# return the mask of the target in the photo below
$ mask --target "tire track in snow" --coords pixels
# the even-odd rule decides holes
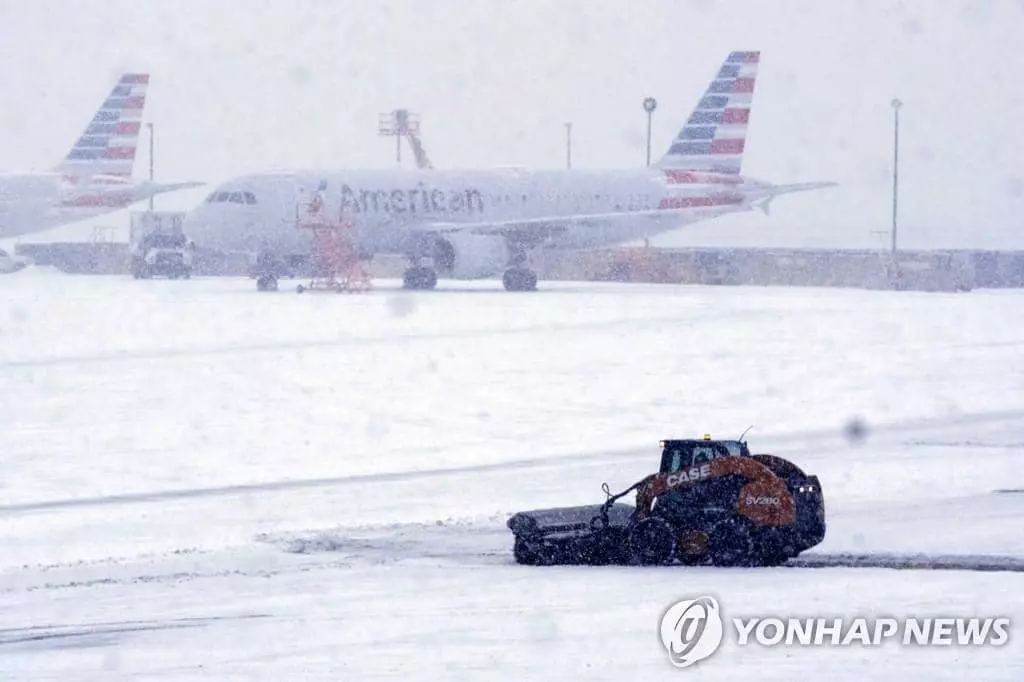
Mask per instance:
[[[23,628],[10,628],[0,629],[0,647],[16,644],[26,644],[50,641],[61,642],[56,646],[102,646],[116,643],[118,638],[109,636],[152,631],[200,627],[229,620],[238,620],[270,617],[269,614],[246,614],[235,616],[221,616],[173,619],[162,621],[153,620],[145,621],[112,621],[76,624],[31,626]]]
[[[0,505],[0,516],[6,515],[66,509],[204,498],[254,493],[337,487],[378,483],[393,483],[471,474],[497,473],[525,469],[535,470],[563,468],[567,465],[592,466],[652,459],[650,448],[637,448],[603,452],[551,455],[490,463],[421,470],[409,470],[234,484],[210,487],[128,493],[103,496],[50,500]],[[1024,421],[1024,410],[1007,410],[948,417],[924,418],[870,426],[866,439],[892,437],[925,429],[940,429],[945,427],[1006,421]],[[763,451],[790,443],[811,443],[824,441],[849,442],[840,428],[785,434],[766,434],[761,440],[768,445],[757,449]]]
[[[678,316],[629,318],[569,324],[544,324],[502,329],[469,329],[461,331],[394,334],[383,336],[355,336],[310,340],[278,341],[220,346],[134,350],[73,356],[65,356],[23,359],[0,363],[0,369],[26,369],[136,361],[162,360],[239,354],[393,344],[415,341],[445,341],[509,336],[541,332],[550,333],[567,333],[599,330],[629,325],[637,329],[648,327],[663,328],[665,324],[685,322],[690,323],[734,317],[737,311],[731,311],[687,317],[684,321]],[[769,310],[761,313],[743,311],[745,318],[755,315],[768,316],[773,314]]]

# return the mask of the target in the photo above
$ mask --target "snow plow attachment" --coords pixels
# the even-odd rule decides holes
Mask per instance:
[[[819,478],[807,475],[788,460],[770,455],[751,455],[741,441],[663,441],[662,470],[612,496],[606,483],[604,504],[518,512],[506,522],[514,537],[513,555],[518,563],[530,565],[643,565],[672,564],[730,566],[776,566],[823,541],[825,533],[825,510]],[[618,502],[635,490],[635,506]]]
[[[522,512],[512,515],[507,524],[515,536],[514,555],[517,562],[530,565],[580,564],[599,565],[624,562],[621,550],[634,509],[631,505],[613,503],[609,505],[594,505]]]

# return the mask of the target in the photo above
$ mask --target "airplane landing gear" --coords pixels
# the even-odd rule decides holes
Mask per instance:
[[[537,288],[537,276],[535,272],[526,268],[518,267],[514,267],[505,271],[503,278],[503,285],[507,291],[535,291]]]
[[[256,257],[252,265],[249,276],[256,279],[257,291],[278,291],[278,279],[285,274],[285,269],[282,263],[270,253],[260,253]]]
[[[511,240],[508,245],[510,253],[509,265],[503,276],[503,286],[508,291],[535,291],[537,287],[537,274],[532,270],[526,267],[527,259],[527,251],[523,244]]]
[[[403,288],[414,290],[431,290],[435,288],[438,280],[436,271],[430,267],[416,266],[406,270],[403,277]]]

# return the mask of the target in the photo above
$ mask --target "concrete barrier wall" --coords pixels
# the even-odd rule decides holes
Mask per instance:
[[[83,274],[127,274],[129,270],[129,252],[127,243],[93,242],[75,243],[20,244],[15,247],[15,254],[29,259],[35,264],[55,267],[65,272]]]
[[[876,289],[899,289],[933,291],[954,291],[981,288],[1024,288],[1024,252],[968,251],[903,251],[895,259],[889,252],[761,249],[680,249],[620,248],[589,251],[565,252],[540,251],[533,260],[541,279],[556,280],[776,286],[831,286]],[[95,242],[85,243],[20,244],[15,252],[41,265],[51,265],[69,273],[129,274],[128,244]],[[198,252],[194,272],[198,276],[248,276],[248,261],[244,258],[220,258]],[[374,277],[400,277],[406,263],[399,257],[382,255],[369,264],[368,269]]]
[[[699,284],[747,285],[832,286],[877,289],[905,289],[931,291],[951,291],[1024,286],[1024,252],[952,251],[900,251],[895,258],[888,252],[856,251],[729,249],[681,249],[665,250],[636,248],[594,251],[583,254],[558,254],[556,264],[548,260],[549,278]]]

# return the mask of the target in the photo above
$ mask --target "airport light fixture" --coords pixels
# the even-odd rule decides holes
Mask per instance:
[[[567,169],[571,169],[571,136],[572,122],[565,122],[564,124],[566,131],[566,165]]]
[[[651,162],[651,146],[652,124],[652,117],[653,113],[657,107],[657,102],[655,98],[648,97],[643,100],[643,108],[647,115],[646,155],[646,166],[649,167]]]
[[[401,168],[401,137],[411,134],[418,135],[420,125],[418,115],[405,109],[397,109],[390,112],[380,114],[379,121],[379,136],[396,136],[396,162]]]
[[[891,102],[891,106],[894,114],[893,165],[892,188],[892,204],[891,247],[892,253],[895,254],[897,250],[897,220],[898,198],[898,174],[899,152],[899,111],[903,104],[900,99],[894,98]]]
[[[152,185],[154,181],[154,124],[151,122],[147,122],[149,148],[148,153],[149,169],[148,167],[149,181]],[[154,196],[153,189],[151,186],[149,200],[149,212],[153,214],[154,208]]]

